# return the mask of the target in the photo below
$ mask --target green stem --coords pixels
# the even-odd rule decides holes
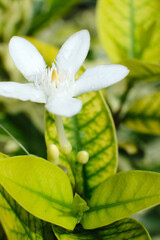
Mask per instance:
[[[27,155],[30,155],[28,151],[26,149],[14,136],[3,126],[1,125],[3,124],[0,124],[0,128],[4,129],[2,130],[4,131],[18,144],[23,150]]]

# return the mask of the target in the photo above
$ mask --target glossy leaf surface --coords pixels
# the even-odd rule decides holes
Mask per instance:
[[[0,159],[3,159],[8,157],[8,156],[0,152]]]
[[[98,29],[100,38],[105,49],[111,60],[115,62],[129,58],[136,58],[151,62],[158,62],[160,59],[160,28],[159,15],[160,7],[159,0],[152,1],[148,0],[141,1],[137,0],[133,0],[121,1],[117,4],[117,0],[99,0],[97,7],[97,13]]]
[[[77,191],[83,193],[86,197],[90,196],[95,188],[107,178],[111,175],[115,173],[117,165],[117,150],[115,132],[114,127],[110,113],[101,96],[99,92],[95,92],[81,95],[79,98],[83,103],[83,107],[80,113],[76,115],[71,118],[63,118],[63,121],[66,134],[71,144],[73,149],[72,153],[72,163],[75,169],[75,174],[77,186]],[[58,145],[56,128],[54,122],[54,116],[47,112],[46,115],[46,139],[47,145],[54,143]],[[89,162],[82,166],[77,165],[76,154],[82,150],[86,150],[89,154]],[[68,160],[70,161],[70,158],[61,154],[61,159],[62,163]]]
[[[0,210],[1,222],[4,228],[8,238],[8,240],[22,240],[20,239],[29,240],[53,240],[55,239],[50,224],[39,219],[35,217],[26,211],[14,200],[9,195],[4,189],[4,188],[0,187]]]
[[[129,219],[123,219],[105,227],[92,230],[86,230],[82,229],[79,225],[79,229],[78,227],[72,232],[59,227],[53,227],[55,234],[58,239],[59,240],[87,240],[87,239],[92,240],[96,240],[94,239],[101,240],[109,240],[107,239],[114,240],[129,240],[133,239],[138,240],[151,240],[151,239],[147,231],[142,224],[141,224],[137,221],[133,219],[127,218]]]
[[[8,240],[22,240],[20,239],[29,240],[27,239],[32,240],[36,239],[43,240],[54,240],[55,238],[50,224],[39,219],[35,217],[28,212],[23,209],[4,189],[1,185],[0,187],[0,210],[1,222],[4,228],[7,235]],[[0,158],[3,159],[8,157],[8,156],[2,153],[0,153]],[[4,235],[3,238],[1,239],[4,239]]]
[[[158,135],[160,134],[160,92],[157,92],[152,94],[138,100],[131,105],[126,114],[124,117],[123,123],[124,123],[129,127],[134,130],[142,133]]]
[[[60,169],[56,166],[40,158],[33,156],[19,156],[5,159],[0,161],[0,182],[7,192],[23,207],[32,214],[46,221],[53,223],[71,230],[75,227],[77,221],[76,217],[71,215],[72,207],[73,195],[70,183],[65,173]]]
[[[85,229],[91,229],[101,227],[134,214],[139,211],[156,205],[160,203],[160,174],[151,172],[139,171],[128,171],[116,174],[112,176],[101,184],[94,192],[89,203],[90,211],[85,212],[82,220],[82,224]]]

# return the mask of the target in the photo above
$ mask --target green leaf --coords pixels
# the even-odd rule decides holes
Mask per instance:
[[[0,186],[0,213],[2,226],[4,226],[5,231],[9,240],[21,240],[22,238],[28,240],[28,239],[32,240],[36,239],[43,240],[52,240],[54,239],[54,235],[50,224],[39,219],[35,217],[23,209],[12,197],[6,192],[2,186]],[[0,154],[0,158],[3,159],[8,157],[8,156],[1,153]],[[4,240],[4,236],[2,236],[2,239]]]
[[[131,60],[126,60],[121,62],[121,64],[126,66],[130,71],[128,76],[126,78],[134,83],[141,81],[150,82],[154,81],[158,81],[160,78],[160,64],[156,64],[146,63],[142,61],[133,59]]]
[[[85,229],[91,229],[101,227],[112,223],[116,221],[124,218],[134,214],[139,211],[156,205],[160,203],[160,174],[151,172],[139,171],[128,171],[116,174],[112,176],[101,184],[94,192],[88,205],[89,205],[90,209],[86,212],[85,212],[81,223]]]
[[[160,58],[160,26],[159,15],[160,7],[159,0],[155,0],[151,2],[150,0],[146,0],[142,1],[136,0],[120,1],[119,5],[116,0],[99,0],[97,7],[97,13],[98,29],[100,38],[105,49],[108,55],[112,61],[117,62],[129,58],[136,58],[151,62],[159,62]]]
[[[62,19],[62,17],[66,15],[67,12],[73,8],[76,4],[80,2],[80,0],[64,0],[60,1],[58,0],[54,0],[38,1],[34,0],[34,9],[32,20],[30,25],[30,29],[28,31],[29,35],[34,34],[32,33],[40,29],[45,24],[51,20]]]
[[[43,240],[52,240],[54,239],[54,235],[52,231],[51,226],[50,224],[39,219],[30,214],[17,204],[1,186],[0,188],[0,210],[1,222],[4,227],[6,233],[8,238],[8,240],[36,240],[34,239]]]
[[[99,92],[95,92],[81,95],[79,98],[83,103],[83,107],[80,113],[76,115],[71,118],[63,118],[63,121],[66,134],[69,140],[72,145],[73,150],[71,156],[65,156],[61,154],[61,158],[62,164],[72,159],[73,170],[75,171],[76,185],[76,190],[83,195],[90,197],[94,189],[107,178],[115,173],[117,165],[117,147],[116,142],[115,131],[112,119],[108,108],[104,102],[103,98]],[[58,145],[57,134],[54,122],[54,116],[48,112],[46,114],[46,140],[47,146],[53,143]],[[82,165],[78,164],[76,159],[77,153],[82,150],[86,150],[89,154],[89,160],[86,164]]]
[[[36,39],[32,37],[27,37],[29,36],[25,37],[28,41],[29,41],[36,47],[43,57],[45,61],[47,64],[47,65],[51,66],[52,64],[55,60],[56,56],[58,52],[58,48],[52,45],[44,43],[43,42]]]
[[[0,152],[0,159],[3,159],[8,157],[8,156]]]
[[[5,159],[0,161],[0,182],[7,192],[25,209],[32,214],[44,220],[58,225],[71,230],[75,227],[77,221],[76,217],[71,215],[72,208],[73,196],[72,189],[68,178],[64,172],[59,168],[51,163],[48,162],[43,159],[33,156],[19,156]]]
[[[137,221],[134,219],[127,218],[129,219],[123,219],[105,227],[97,229],[91,230],[93,231],[87,230],[83,230],[80,226],[73,231],[74,232],[68,231],[59,227],[53,227],[53,229],[58,240],[85,240],[89,239],[90,240],[96,240],[94,239],[101,240],[106,240],[110,239],[115,240],[129,240],[133,239],[138,240],[151,240],[151,239],[147,231],[142,224]]]
[[[0,224],[0,240],[7,240],[7,238],[4,230],[1,223]]]
[[[72,211],[75,216],[78,216],[78,222],[80,222],[84,212],[88,210],[89,208],[87,205],[86,201],[83,199],[76,193],[74,197],[72,205],[73,207],[73,211]]]
[[[150,95],[140,99],[132,104],[126,113],[122,122],[132,129],[139,132],[149,134],[159,135],[160,133],[160,92],[157,92]]]

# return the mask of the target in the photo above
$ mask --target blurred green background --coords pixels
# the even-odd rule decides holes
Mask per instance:
[[[0,81],[7,81],[26,82],[22,75],[18,72],[9,55],[8,48],[9,39],[14,35],[28,37],[39,49],[45,55],[48,65],[54,58],[53,56],[57,50],[70,35],[82,29],[88,29],[91,36],[91,45],[90,50],[84,65],[86,67],[93,66],[100,64],[120,63],[126,65],[130,70],[130,75],[126,79],[115,85],[103,91],[106,100],[112,112],[116,127],[119,145],[119,171],[124,171],[132,169],[137,169],[155,171],[160,172],[160,91],[160,4],[159,0],[150,1],[126,0],[118,1],[112,0],[14,0],[0,0]],[[0,97],[0,123],[31,153],[42,157],[46,157],[46,149],[44,137],[45,122],[44,121],[44,105],[30,102],[22,102],[18,100]],[[135,217],[143,223],[149,231],[154,240],[160,239],[160,206],[136,215]],[[0,151],[11,156],[16,155],[25,154],[16,142],[0,128]]]

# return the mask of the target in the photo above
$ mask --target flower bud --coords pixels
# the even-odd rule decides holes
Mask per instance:
[[[84,164],[86,164],[88,162],[89,158],[89,153],[86,151],[79,151],[77,155],[77,159],[79,163]]]
[[[58,165],[60,163],[59,158],[59,151],[56,145],[54,144],[50,144],[47,148],[47,158],[48,160],[56,165]]]

